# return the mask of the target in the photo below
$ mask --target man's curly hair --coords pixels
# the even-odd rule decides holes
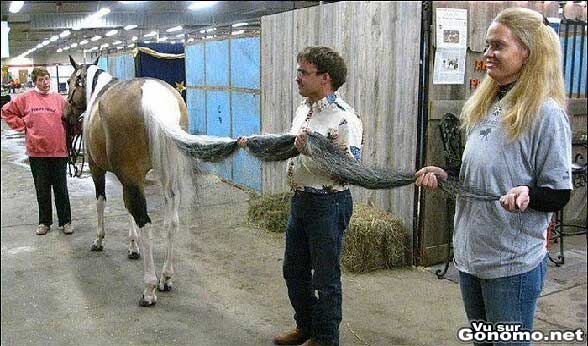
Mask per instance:
[[[331,76],[333,90],[338,90],[340,86],[344,84],[346,80],[347,70],[344,60],[336,51],[328,47],[306,47],[304,50],[298,53],[297,58],[298,62],[304,61],[312,64],[316,66],[319,73],[327,73]]]

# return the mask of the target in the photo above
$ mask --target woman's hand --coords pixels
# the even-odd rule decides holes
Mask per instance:
[[[247,144],[247,138],[242,136],[239,136],[237,140],[237,142],[238,146],[242,148],[246,146]]]
[[[448,174],[441,168],[434,166],[428,166],[423,168],[416,172],[416,186],[422,186],[428,189],[432,190],[438,188],[438,182],[437,175],[444,180],[448,179]]]
[[[510,212],[521,211],[525,211],[529,204],[529,186],[517,186],[519,187],[512,188],[507,194],[500,197],[500,203],[503,208]]]
[[[296,137],[295,142],[294,141],[295,146],[299,152],[305,155],[309,155],[309,153],[306,147],[306,145],[308,141],[308,134],[312,133],[311,129],[306,128],[302,128]]]

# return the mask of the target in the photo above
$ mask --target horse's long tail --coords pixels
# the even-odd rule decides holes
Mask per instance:
[[[142,88],[142,104],[143,108],[146,134],[148,138],[152,167],[159,175],[164,193],[170,191],[175,194],[181,194],[181,199],[185,201],[192,199],[195,186],[192,181],[193,173],[199,171],[201,161],[216,161],[228,156],[238,149],[236,141],[232,139],[215,137],[190,135],[180,128],[181,115],[180,104],[182,100],[172,88],[162,82],[151,80],[146,80]]]

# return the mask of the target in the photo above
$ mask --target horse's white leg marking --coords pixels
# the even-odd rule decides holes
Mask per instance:
[[[139,237],[138,234],[136,225],[133,216],[129,213],[130,221],[129,235],[128,258],[131,259],[137,259],[141,256],[140,255],[138,244]]]
[[[146,224],[145,226],[139,229],[139,244],[143,255],[144,273],[144,288],[143,297],[140,303],[141,306],[149,306],[155,304],[157,300],[155,293],[155,289],[157,285],[157,278],[155,272],[152,248],[151,224]]]
[[[165,205],[166,203],[165,213],[168,243],[167,246],[166,257],[159,282],[159,291],[168,291],[173,288],[172,279],[175,272],[173,265],[173,255],[174,245],[173,243],[175,234],[179,227],[179,196],[171,191],[170,195],[165,197]]]
[[[103,247],[103,239],[105,235],[104,226],[104,216],[105,200],[104,196],[99,195],[97,199],[97,238],[93,243],[91,249],[93,251],[102,251]]]

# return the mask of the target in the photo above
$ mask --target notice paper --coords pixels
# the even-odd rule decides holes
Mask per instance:
[[[467,45],[467,9],[439,8],[436,11],[436,50],[434,64],[433,84],[463,84],[465,75],[465,65]]]

